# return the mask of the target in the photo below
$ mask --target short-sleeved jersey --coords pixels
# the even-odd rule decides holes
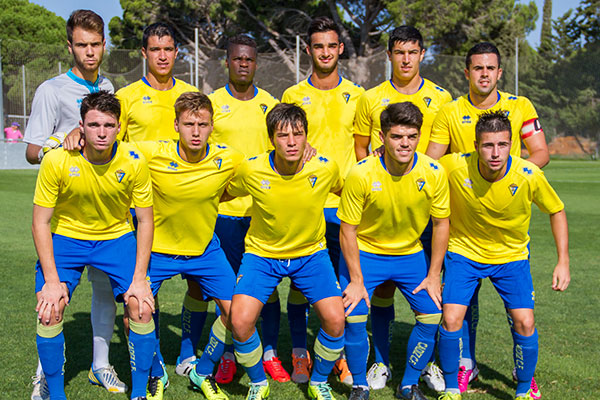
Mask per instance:
[[[309,78],[287,89],[283,94],[282,102],[294,104],[304,109],[307,115],[308,127],[308,142],[318,151],[328,158],[334,160],[340,169],[342,176],[346,176],[350,169],[356,162],[356,158],[354,146],[353,127],[357,103],[359,98],[365,91],[362,87],[350,81],[340,77],[340,81],[334,89],[328,90],[320,90],[313,86]],[[338,208],[340,197],[330,193],[325,206],[329,208]]]
[[[355,134],[363,136],[371,136],[371,149],[376,149],[382,145],[379,135],[381,130],[380,117],[382,111],[390,104],[402,102],[411,102],[419,108],[423,115],[423,122],[417,151],[424,153],[428,146],[432,124],[436,115],[442,106],[452,100],[451,93],[423,77],[421,85],[416,93],[409,95],[403,94],[397,91],[391,80],[386,81],[368,91],[359,99],[355,122]]]
[[[158,90],[152,87],[145,77],[140,80],[118,90],[116,95],[121,103],[121,115],[120,119],[121,129],[118,138],[127,141],[133,142],[178,139],[179,136],[174,127],[175,114],[174,105],[178,97],[185,92],[198,92],[197,88],[173,77],[173,87],[168,90]]]
[[[343,183],[337,164],[323,156],[318,154],[305,163],[301,171],[293,175],[281,175],[274,170],[274,151],[253,157],[242,163],[227,190],[233,196],[252,195],[251,223],[245,240],[246,252],[267,258],[290,259],[310,255],[325,248],[325,224],[323,210],[328,194],[341,190]]]
[[[272,148],[268,135],[266,123],[266,115],[279,101],[267,92],[259,88],[255,87],[254,97],[249,100],[239,100],[232,95],[228,84],[207,95],[212,102],[214,113],[214,129],[209,139],[209,143],[222,143],[233,148],[242,153],[248,158],[265,152]],[[224,215],[240,217],[250,216],[251,198],[247,197],[242,197],[223,203],[219,207],[219,213]]]
[[[152,252],[191,256],[202,255],[213,237],[219,200],[238,165],[244,158],[242,154],[226,146],[213,144],[208,146],[205,158],[196,163],[188,163],[180,157],[178,141],[162,141],[158,142],[136,142],[135,144],[148,161],[154,194],[154,218],[155,226]]]
[[[482,177],[479,170],[477,153],[452,153],[441,158],[440,162],[444,167],[449,179],[451,206],[449,250],[464,256],[476,262],[490,264],[500,264],[527,259],[529,238],[528,232],[531,214],[532,201],[545,213],[551,214],[561,211],[564,206],[540,169],[532,163],[515,156],[509,158],[507,172],[503,178],[495,182],[489,182]]]
[[[410,172],[402,176],[393,176],[386,169],[384,157],[369,156],[356,164],[347,176],[342,194],[338,216],[342,221],[352,225],[357,225],[357,236],[359,249],[370,253],[388,255],[406,255],[415,253],[423,249],[419,238],[427,225],[431,216],[437,218],[447,218],[450,214],[449,192],[446,175],[440,164],[422,153],[415,153],[414,160]]]
[[[34,203],[39,206],[54,209],[51,225],[51,232],[75,239],[86,240],[105,240],[114,239],[134,230],[129,210],[131,206],[144,208],[152,206],[152,187],[148,168],[144,156],[128,143],[116,142],[113,149],[112,160],[102,165],[91,164],[79,151],[66,151],[61,148],[47,153],[42,161],[36,184]]]
[[[83,97],[88,94],[104,90],[112,93],[114,89],[112,83],[100,74],[95,82],[89,82],[79,77],[70,70],[66,73],[57,76],[42,83],[37,89],[32,104],[31,115],[27,124],[23,141],[41,147],[54,132],[61,132],[68,133],[79,126],[80,117],[80,107]]]
[[[524,123],[538,118],[537,112],[531,102],[525,97],[512,95],[498,90],[498,100],[495,105],[486,110],[476,108],[471,102],[468,93],[445,105],[438,114],[433,125],[430,141],[440,144],[450,145],[450,153],[469,153],[475,151],[474,145],[475,137],[475,127],[481,113],[491,111],[506,110],[511,123],[512,139],[511,156],[521,156],[521,129]]]

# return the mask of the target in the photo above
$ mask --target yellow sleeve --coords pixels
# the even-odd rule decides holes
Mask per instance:
[[[354,134],[362,136],[370,136],[372,128],[372,122],[370,112],[370,106],[368,97],[366,92],[360,96],[358,101],[355,115],[354,128]]]
[[[115,94],[121,105],[121,113],[119,123],[120,121],[120,130],[117,136],[117,140],[128,141],[127,133],[128,121],[128,108],[127,97],[123,96],[122,89],[121,89]]]
[[[435,218],[446,218],[450,216],[450,203],[449,186],[447,177],[443,166],[439,165],[439,169],[443,170],[436,174],[436,188],[435,190],[431,208],[431,216]]]
[[[153,204],[152,183],[148,166],[145,158],[141,158],[136,164],[137,171],[132,194],[132,203],[133,207],[138,207],[142,208],[151,207]]]
[[[142,153],[147,162],[151,161],[159,146],[159,142],[153,141],[143,141],[139,142],[128,142],[132,145],[140,152]]]
[[[543,212],[547,214],[554,214],[564,209],[564,204],[547,180],[543,172],[539,169],[534,172],[535,185],[533,193],[533,201],[539,208]]]
[[[60,171],[61,165],[60,155],[64,150],[60,147],[59,149],[48,152],[42,160],[39,172],[37,178],[33,203],[36,205],[48,208],[54,208],[58,197],[61,181]]]
[[[290,93],[291,91],[291,87],[284,91],[281,102],[284,103],[288,103],[295,104],[292,96]]]
[[[248,175],[248,160],[243,160],[237,168],[237,169],[226,190],[231,196],[238,197],[242,197],[250,194],[245,183],[246,176]]]
[[[332,186],[329,192],[334,193],[339,191],[343,189],[344,184],[344,180],[340,172],[339,167],[335,161],[331,159],[332,164],[331,169],[333,177],[332,184]]]
[[[337,214],[338,218],[346,223],[353,225],[359,225],[361,221],[365,202],[366,200],[364,183],[361,175],[356,168],[352,168],[345,182],[341,197],[341,199]]]
[[[446,145],[450,144],[450,123],[448,118],[449,108],[448,109],[448,102],[438,113],[435,118],[432,127],[430,138],[430,142],[434,142],[440,144]]]
[[[536,110],[532,103],[528,98],[524,97],[519,97],[518,102],[519,100],[518,109],[522,112],[523,116],[523,123],[539,117]]]

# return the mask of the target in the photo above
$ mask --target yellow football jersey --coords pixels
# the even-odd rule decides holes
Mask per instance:
[[[209,144],[205,158],[197,163],[186,162],[179,156],[179,141],[163,141],[159,142],[139,142],[135,143],[148,161],[154,194],[154,214],[155,228],[152,252],[191,256],[197,256],[202,254],[213,237],[219,200],[238,165],[245,158],[242,154],[224,145]]]
[[[535,202],[543,213],[551,214],[561,211],[564,205],[546,179],[542,171],[532,163],[515,156],[509,158],[507,172],[501,180],[492,183],[484,179],[479,172],[477,153],[453,153],[443,157],[440,161],[448,174],[451,205],[449,251],[460,254],[476,262],[490,264],[500,264],[527,259],[529,254],[527,247],[529,240],[528,232],[531,214],[531,203]]]
[[[361,86],[340,77],[340,82],[336,88],[329,90],[320,90],[313,86],[309,78],[287,89],[283,94],[282,102],[295,104],[303,108],[307,115],[308,127],[307,139],[311,146],[328,158],[334,160],[340,169],[342,176],[346,176],[350,169],[356,162],[356,156],[354,148],[353,125],[358,100],[365,91]],[[325,206],[329,208],[338,208],[340,197],[330,193]]]
[[[357,225],[357,236],[359,249],[371,253],[387,255],[406,255],[415,253],[423,249],[419,238],[427,225],[431,216],[437,218],[447,218],[450,214],[449,192],[447,180],[444,170],[438,162],[421,153],[416,153],[411,171],[402,176],[393,176],[387,171],[383,157],[370,156],[357,163],[351,170],[344,184],[338,216],[343,221],[352,225]]]
[[[141,79],[117,91],[116,95],[121,103],[121,115],[120,119],[121,129],[118,138],[127,141],[133,142],[178,139],[179,135],[174,128],[175,113],[174,106],[175,102],[180,95],[186,92],[198,92],[197,88],[173,77],[174,86],[170,89],[162,91],[152,88],[146,79]]]
[[[474,151],[475,131],[475,126],[481,114],[488,111],[506,110],[511,123],[512,139],[511,156],[521,156],[521,128],[525,122],[538,118],[537,112],[532,104],[527,98],[498,91],[498,100],[496,104],[487,110],[482,110],[475,107],[471,102],[468,93],[445,105],[438,114],[433,125],[430,141],[440,144],[450,145],[450,153],[469,153]]]
[[[442,106],[452,100],[451,93],[423,77],[422,83],[418,91],[411,95],[402,94],[397,91],[391,80],[386,81],[368,91],[359,99],[355,122],[355,134],[363,136],[371,136],[371,149],[376,149],[382,145],[379,135],[381,130],[380,117],[381,113],[389,104],[403,102],[411,102],[417,106],[423,114],[423,123],[417,151],[425,154],[430,138],[430,133],[434,118]]]
[[[153,205],[151,180],[144,156],[135,148],[128,143],[116,142],[113,157],[108,163],[100,165],[92,164],[78,151],[66,151],[61,148],[47,153],[43,158],[37,180],[33,204],[48,208],[54,208],[51,224],[51,232],[80,240],[105,240],[114,239],[133,231],[129,206],[146,208]]]
[[[252,201],[251,223],[245,241],[246,252],[267,258],[290,259],[309,255],[326,248],[325,236],[325,224],[323,210],[328,193],[341,190],[343,183],[337,164],[323,156],[318,154],[305,163],[301,171],[294,175],[281,175],[275,172],[273,164],[274,151],[253,157],[242,163],[227,190],[233,196],[251,195]]]
[[[266,115],[279,101],[264,90],[255,87],[255,94],[252,99],[245,101],[236,99],[230,92],[227,85],[209,94],[214,110],[214,129],[209,139],[209,143],[222,143],[233,148],[242,153],[248,158],[265,152],[273,148],[268,137],[266,122]],[[250,216],[251,198],[247,197],[242,197],[223,203],[219,207],[219,213],[224,215],[240,217]]]

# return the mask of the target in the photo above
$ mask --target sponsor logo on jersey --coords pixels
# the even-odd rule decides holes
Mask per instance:
[[[319,156],[318,160],[323,163],[326,163],[330,161],[326,158],[322,156]]]
[[[130,151],[129,153],[130,157],[132,157],[134,159],[139,159],[139,155],[134,151]]]
[[[268,108],[268,106],[266,104],[262,103],[261,102],[260,107],[263,112],[263,114],[265,114]]]
[[[224,105],[221,107],[221,111],[224,113],[228,113],[230,112],[230,108],[229,105]]]
[[[388,98],[383,98],[381,103],[383,107],[384,106],[385,107],[386,106],[390,103],[390,99]]]
[[[472,120],[472,118],[470,116],[466,115],[462,117],[462,124],[471,124]]]
[[[222,162],[222,158],[218,157],[216,157],[213,161],[219,170],[221,168]]]
[[[216,144],[216,147],[220,149],[226,149],[227,147],[228,146]]]
[[[80,176],[79,169],[79,168],[75,166],[71,166],[69,170],[70,171],[69,176],[71,177]]]
[[[261,180],[261,189],[271,189],[270,182],[270,181],[266,179],[262,179],[264,180]]]
[[[350,93],[346,92],[344,92],[343,94],[342,92],[342,97],[343,97],[346,103],[348,103],[349,100],[351,96]]]
[[[533,174],[533,170],[527,167],[524,167],[523,170],[523,172],[529,175],[532,175]]]
[[[359,165],[363,164],[367,162],[367,159],[366,158],[362,160],[357,163],[357,165]]]
[[[382,185],[380,181],[376,181],[372,183],[372,191],[382,191]]]
[[[435,86],[435,89],[441,92],[445,92],[446,91],[442,88],[438,86]]]
[[[517,100],[517,97],[515,96],[510,96],[509,95],[508,100]]]
[[[120,169],[116,171],[115,174],[118,182],[121,183],[126,173],[121,169]]]
[[[307,96],[302,99],[303,103],[302,105],[309,105],[311,104],[311,100],[309,96]]]
[[[512,196],[514,196],[517,190],[518,190],[518,186],[514,183],[509,186],[509,190]]]
[[[468,188],[471,188],[472,189],[473,182],[472,181],[470,178],[465,178],[463,185],[464,186]]]
[[[177,171],[178,165],[176,162],[172,161],[169,164],[168,169],[175,171]]]
[[[427,107],[429,107],[432,100],[430,97],[424,97],[423,100],[425,103]]]
[[[150,96],[146,95],[147,96],[143,96],[142,100],[143,104],[152,104],[152,101]]]
[[[418,178],[416,182],[418,190],[419,191],[421,191],[423,188],[426,182],[425,181],[423,178]]]
[[[432,162],[431,164],[430,162],[430,167],[434,169],[434,170],[438,170],[439,168],[440,167],[436,164]]]
[[[313,174],[308,177],[308,181],[313,189],[317,180],[317,176]]]

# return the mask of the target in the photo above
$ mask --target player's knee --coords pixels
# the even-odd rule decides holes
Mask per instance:
[[[444,310],[443,317],[443,326],[446,331],[450,332],[454,332],[462,329],[464,317],[455,312],[451,312]]]
[[[535,330],[535,322],[534,318],[533,313],[522,316],[515,318],[513,316],[513,327],[516,332],[520,335],[525,336],[530,336],[534,334]]]
[[[322,319],[321,323],[325,332],[329,335],[334,337],[338,337],[342,335],[344,331],[346,320],[343,309],[342,307],[341,310],[335,310],[333,309],[329,312],[322,316]]]
[[[193,299],[202,301],[203,299],[203,295],[202,290],[199,284],[191,279],[187,279],[188,292],[187,294]]]
[[[387,298],[393,298],[396,286],[395,285],[393,281],[387,281],[377,286],[377,287],[372,295],[382,298],[386,299]]]
[[[146,323],[152,320],[152,310],[148,304],[142,303],[141,311],[140,313],[139,303],[137,299],[133,297],[130,297],[127,306],[127,310],[130,320],[140,323]]]
[[[254,330],[254,317],[250,315],[248,311],[241,307],[237,307],[234,305],[232,305],[230,316],[231,326],[234,338],[242,342],[248,340]]]

